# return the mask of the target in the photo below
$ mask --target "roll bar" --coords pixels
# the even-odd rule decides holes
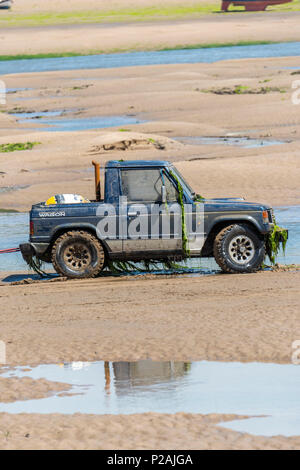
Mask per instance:
[[[96,201],[100,201],[101,199],[101,190],[100,171],[100,164],[94,161],[92,161],[95,171],[95,189]]]

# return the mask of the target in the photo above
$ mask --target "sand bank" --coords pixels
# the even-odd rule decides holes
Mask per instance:
[[[204,416],[184,413],[179,413],[175,415],[165,415],[153,413],[125,416],[104,416],[100,417],[76,415],[72,417],[53,415],[44,416],[40,415],[26,415],[12,416],[5,414],[0,415],[2,431],[0,442],[1,449],[119,449],[127,450],[136,449],[176,449],[180,450],[187,449],[251,449],[298,449],[300,442],[299,437],[287,438],[279,436],[271,438],[257,437],[228,430],[218,426],[218,423],[230,420],[237,417],[226,415],[208,415]]]
[[[0,55],[38,54],[74,52],[78,53],[107,52],[135,50],[154,50],[170,47],[196,45],[221,44],[257,41],[271,41],[275,42],[300,41],[300,34],[298,26],[300,12],[287,13],[269,12],[263,14],[259,13],[249,14],[241,13],[229,15],[213,15],[191,20],[182,19],[171,22],[167,20],[156,22],[115,24],[111,25],[105,24],[82,24],[74,25],[22,27],[2,28],[0,40]]]

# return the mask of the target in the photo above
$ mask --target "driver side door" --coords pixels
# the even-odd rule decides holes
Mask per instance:
[[[162,173],[161,168],[144,168],[140,169],[120,169],[121,195],[127,198],[127,207],[123,213],[127,215],[126,225],[127,233],[123,240],[123,254],[128,258],[137,257],[137,258],[161,256],[169,256],[177,254],[181,254],[182,247],[181,211],[178,201],[179,196],[177,189],[167,175]],[[162,189],[163,185],[165,186],[166,202],[162,202]]]

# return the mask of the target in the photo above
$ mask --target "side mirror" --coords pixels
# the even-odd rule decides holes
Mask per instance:
[[[167,201],[167,194],[165,185],[162,185],[161,193],[161,197],[162,203],[166,203]]]

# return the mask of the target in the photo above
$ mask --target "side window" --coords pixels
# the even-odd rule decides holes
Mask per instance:
[[[121,170],[122,195],[127,197],[128,202],[140,202],[151,203],[156,202],[161,203],[162,181],[160,169],[142,169],[140,170]],[[178,195],[177,191],[170,180],[169,180],[165,174],[164,177],[167,195],[167,200],[171,202],[177,201]]]
[[[167,201],[170,202],[178,202],[179,196],[178,192],[174,185],[173,184],[169,179],[165,173],[164,176],[164,181],[166,189],[167,197]]]

